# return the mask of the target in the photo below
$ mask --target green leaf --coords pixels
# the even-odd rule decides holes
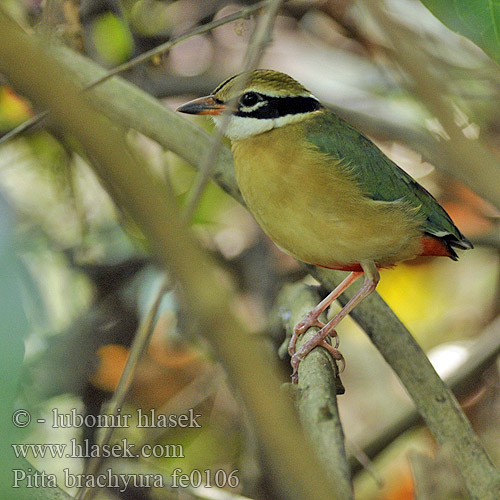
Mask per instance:
[[[134,41],[127,24],[125,21],[111,13],[106,13],[97,18],[94,22],[92,30],[92,35],[93,41],[98,52],[104,63],[113,66],[121,63],[129,59],[133,52],[134,48]]]
[[[495,61],[500,64],[500,0],[421,0],[424,5],[442,22],[450,29],[470,39]]]

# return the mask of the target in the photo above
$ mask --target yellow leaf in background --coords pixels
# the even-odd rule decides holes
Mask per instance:
[[[94,21],[92,31],[92,39],[97,50],[104,63],[111,65],[117,65],[129,59],[133,52],[134,46],[134,41],[126,22],[112,13],[107,13],[100,16]]]
[[[409,265],[403,264],[394,269],[382,271],[383,275],[377,290],[384,299],[399,317],[417,337],[421,334],[425,334],[430,329],[434,329],[434,325],[442,318],[447,307],[447,301],[443,300],[443,296],[437,282],[438,278],[435,272],[436,268],[431,265]]]
[[[6,131],[15,127],[32,116],[32,109],[28,102],[23,99],[19,96],[8,86],[0,86],[0,131]]]

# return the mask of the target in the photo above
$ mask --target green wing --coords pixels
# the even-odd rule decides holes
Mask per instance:
[[[420,213],[425,219],[425,232],[444,240],[450,245],[461,248],[472,248],[471,244],[460,232],[446,212],[430,193],[387,157],[373,142],[333,112],[327,111],[309,121],[307,137],[309,141],[316,145],[320,151],[341,160],[347,171],[351,173],[360,185],[364,193],[372,199],[389,202],[403,200],[418,208]]]

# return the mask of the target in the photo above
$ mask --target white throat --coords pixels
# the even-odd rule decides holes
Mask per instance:
[[[248,138],[248,137],[266,132],[274,128],[281,127],[288,124],[300,121],[312,113],[303,113],[291,114],[276,118],[262,118],[242,117],[233,115],[230,119],[224,135],[232,141],[236,141]],[[223,122],[225,121],[223,116],[211,116],[217,128],[220,128]]]

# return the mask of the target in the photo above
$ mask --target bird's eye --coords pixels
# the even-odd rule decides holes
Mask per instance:
[[[240,104],[246,107],[251,107],[258,103],[261,99],[261,97],[258,93],[254,92],[248,92],[244,94],[243,94],[240,99]]]

